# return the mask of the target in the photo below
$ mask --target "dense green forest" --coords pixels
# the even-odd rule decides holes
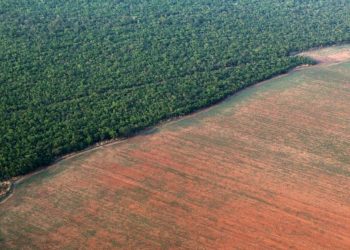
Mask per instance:
[[[350,41],[350,0],[344,0],[118,0],[0,0],[0,179],[26,173],[36,168],[50,163],[57,157],[86,147],[101,140],[130,135],[163,119],[185,114],[214,103],[245,87],[283,72],[303,63],[311,63],[308,59],[289,55],[294,52],[314,47]]]

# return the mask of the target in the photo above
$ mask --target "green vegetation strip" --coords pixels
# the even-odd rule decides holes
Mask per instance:
[[[212,104],[245,87],[284,72],[298,65],[312,62],[308,59],[300,57],[290,57],[291,53],[315,47],[350,41],[350,24],[348,16],[350,5],[348,0],[331,1],[299,0],[239,0],[235,1],[201,0],[104,1],[90,0],[68,1],[0,0],[0,180],[29,172],[54,161],[57,157],[82,149],[99,141],[124,136],[128,136],[139,130],[157,123],[161,120],[185,114]]]

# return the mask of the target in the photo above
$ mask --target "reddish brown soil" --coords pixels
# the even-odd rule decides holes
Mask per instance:
[[[267,249],[271,248],[322,249],[350,249],[350,64],[339,64],[334,66],[309,68],[244,91],[220,105],[178,121],[169,123],[146,134],[63,161],[40,173],[27,179],[17,186],[14,195],[0,206],[0,249],[15,248],[74,248],[106,249],[110,248],[131,249]]]

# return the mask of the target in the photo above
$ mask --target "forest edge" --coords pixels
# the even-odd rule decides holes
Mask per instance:
[[[146,128],[134,133],[127,137],[119,138],[112,139],[99,142],[82,150],[67,154],[56,159],[50,164],[42,167],[28,174],[20,176],[13,177],[7,180],[0,182],[0,204],[5,202],[13,193],[16,186],[25,180],[44,171],[58,163],[64,160],[73,158],[78,156],[98,149],[105,146],[113,145],[118,144],[123,142],[129,138],[138,136],[139,135],[143,135],[151,132],[155,129],[169,123],[179,121],[187,117],[195,114],[201,112],[208,110],[224,102],[228,99],[247,89],[256,87],[261,85],[271,80],[287,76],[294,72],[302,70],[309,67],[316,66],[324,64],[329,64],[329,62],[324,62],[321,60],[316,60],[316,59],[306,55],[305,54],[323,49],[343,46],[349,43],[340,43],[331,46],[321,47],[316,47],[309,50],[295,53],[292,53],[291,56],[303,56],[308,58],[315,62],[312,64],[308,64],[300,65],[291,69],[287,72],[270,78],[260,82],[258,82],[240,90],[218,101],[212,105],[202,108],[190,113],[190,114],[174,117],[161,121],[156,125]]]

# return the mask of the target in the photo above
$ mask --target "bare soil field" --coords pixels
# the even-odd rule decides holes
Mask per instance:
[[[111,249],[288,249],[350,249],[350,56],[344,56],[350,47],[342,46],[308,53],[324,64],[303,69],[244,90],[219,105],[176,121],[170,122],[117,144],[105,146],[64,160],[16,184],[13,195],[0,205],[0,249]]]

